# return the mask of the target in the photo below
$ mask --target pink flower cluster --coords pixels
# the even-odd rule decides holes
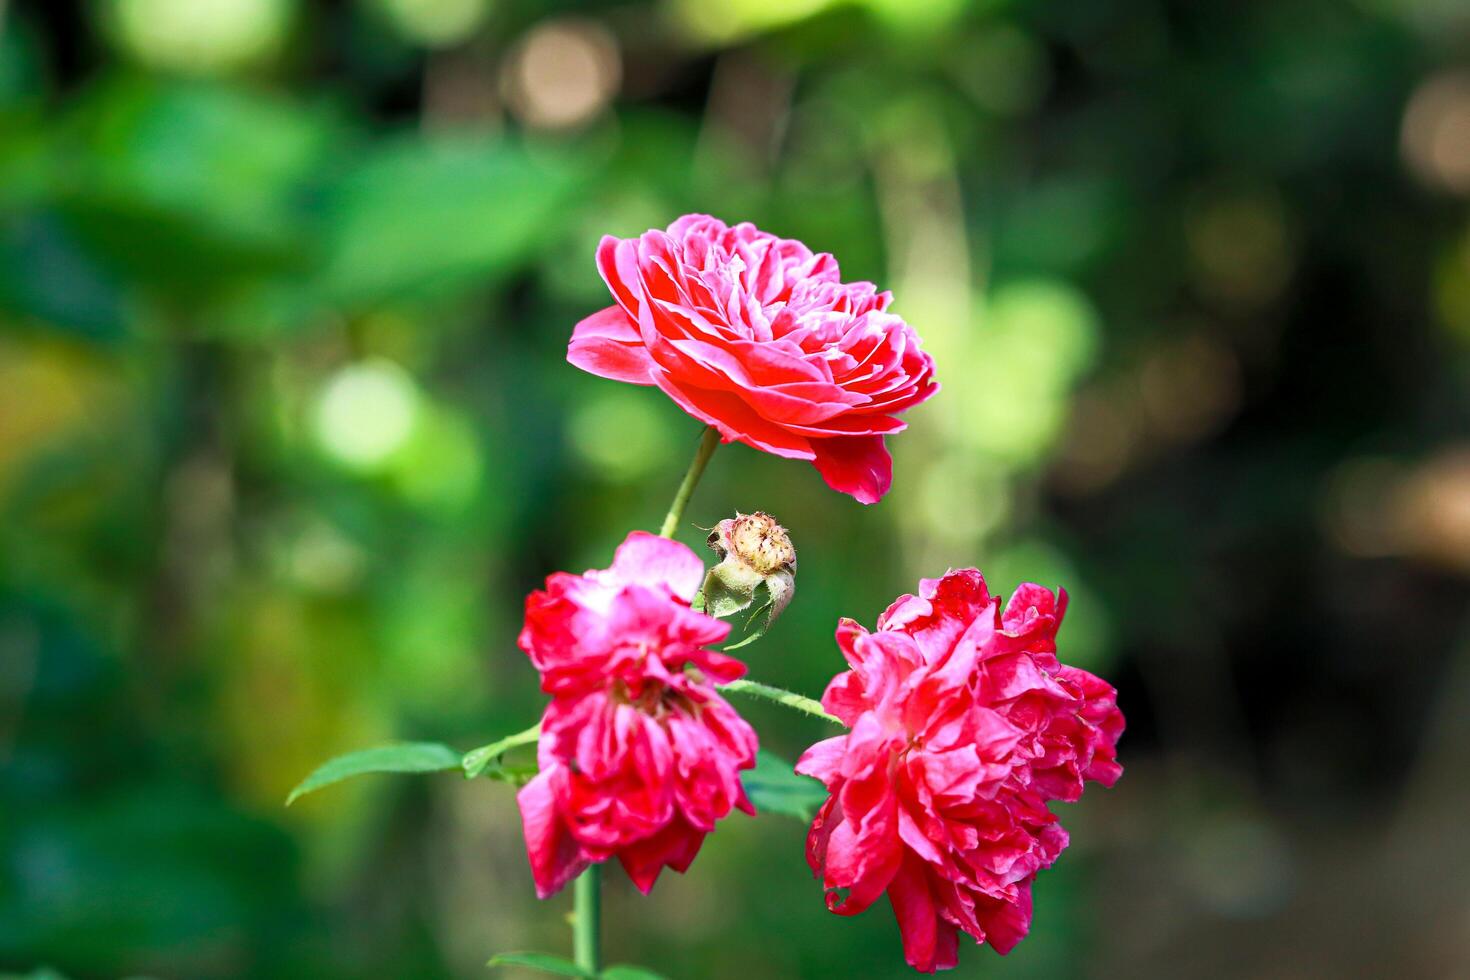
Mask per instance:
[[[832,680],[821,703],[850,730],[807,749],[795,769],[822,782],[830,794],[810,827],[806,855],[834,913],[856,915],[886,893],[896,914],[908,963],[925,973],[956,966],[960,931],[1006,954],[1030,928],[1032,882],[1069,843],[1049,804],[1079,799],[1088,780],[1111,785],[1122,775],[1115,748],[1125,723],[1110,684],[1058,661],[1056,640],[1067,594],[1023,584],[1004,605],[974,568],[922,582],[884,611],[874,632],[842,619],[836,641],[850,668]],[[891,296],[868,283],[843,283],[834,258],[744,224],[731,227],[706,215],[689,215],[634,239],[603,238],[596,260],[615,302],[577,325],[567,353],[571,363],[595,375],[660,388],[689,414],[717,429],[722,439],[813,464],[830,486],[867,504],[882,498],[892,481],[884,437],[905,427],[897,415],[935,393],[934,365],[911,328],[888,310]],[[539,772],[518,794],[533,877],[544,899],[593,864],[617,856],[639,890],[648,892],[665,866],[684,872],[714,825],[736,808],[752,813],[739,773],[756,765],[757,735],[715,689],[744,675],[744,664],[709,647],[726,639],[731,627],[690,607],[705,575],[702,561],[682,544],[634,531],[605,570],[553,575],[528,598],[520,641],[551,698],[539,731]],[[794,570],[794,555],[777,563]]]
[[[851,669],[833,679],[822,705],[852,729],[848,733],[811,746],[796,769],[821,780],[831,793],[808,834],[808,861],[828,890],[828,907],[842,915],[857,914],[886,891],[898,920],[908,963],[924,972],[956,966],[958,930],[1007,953],[1029,931],[1032,883],[1037,871],[1050,866],[1069,841],[1047,803],[1078,800],[1088,779],[1111,785],[1121,774],[1114,747],[1125,724],[1112,687],[1088,672],[1058,663],[1055,639],[1067,598],[1035,585],[1022,585],[1003,608],[974,568],[921,582],[919,596],[902,596],[880,617],[876,633],[843,619],[836,640]]]
[[[775,237],[746,222],[731,227],[711,216],[694,214],[677,219],[666,231],[651,230],[636,239],[603,238],[596,261],[616,303],[578,323],[567,352],[570,363],[601,377],[658,387],[693,417],[717,428],[725,442],[736,441],[779,456],[811,461],[831,487],[864,503],[875,503],[890,489],[892,465],[883,438],[906,427],[895,415],[935,394],[934,364],[910,326],[887,310],[892,296],[867,282],[842,283],[836,260],[828,253],[813,254],[802,242]]]
[[[591,864],[617,856],[637,887],[647,893],[665,865],[685,872],[714,824],[735,808],[754,813],[740,783],[739,771],[753,766],[758,742],[754,731],[716,691],[713,683],[734,680],[746,672],[742,662],[705,647],[726,639],[730,626],[689,607],[705,573],[703,563],[688,547],[642,532],[633,532],[618,549],[611,567],[579,575],[556,573],[527,598],[525,623],[518,642],[542,676],[542,689],[553,697],[542,719],[538,752],[539,772],[517,795],[538,896],[548,898]]]

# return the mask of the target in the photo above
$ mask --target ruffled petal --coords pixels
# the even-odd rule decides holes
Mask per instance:
[[[738,396],[727,392],[687,387],[674,381],[665,373],[655,371],[654,382],[691,416],[717,428],[724,442],[738,441],[757,449],[788,458],[809,460],[814,458],[813,447],[806,438],[762,418]]]
[[[522,817],[524,836],[538,898],[545,899],[558,892],[590,864],[560,818],[551,786],[552,773],[542,771],[517,793],[517,801]]]
[[[623,583],[644,585],[654,589],[662,588],[687,602],[692,600],[699,589],[705,574],[704,562],[684,544],[643,531],[633,531],[617,549],[610,571]]]
[[[567,355],[577,367],[606,378],[659,387],[690,415],[718,429],[723,439],[787,458],[813,460],[829,485],[867,504],[882,498],[891,482],[891,462],[880,438],[905,428],[895,414],[935,394],[932,358],[921,350],[918,335],[899,317],[886,311],[892,296],[867,282],[842,283],[835,258],[743,223],[731,226],[707,215],[685,215],[668,226],[630,239],[604,238],[597,249],[597,266],[616,304],[577,325]]]
[[[846,735],[841,735],[817,743],[808,748],[799,759],[794,768],[795,772],[818,779],[830,788],[837,781],[846,744]]]
[[[813,464],[831,488],[851,496],[861,503],[870,504],[878,502],[890,489],[892,478],[892,461],[880,435],[865,435],[812,439],[809,444],[813,453]]]
[[[1109,783],[1119,776],[1115,745],[1124,723],[1112,686],[1091,674],[1058,662],[1055,639],[1066,595],[1029,585],[1018,589],[1004,612],[976,568],[920,581],[917,594],[900,597],[884,612],[872,634],[848,619],[838,625],[837,644],[850,668],[833,678],[822,703],[851,727],[847,734],[815,744],[801,757],[797,770],[822,779],[830,794],[808,836],[808,861],[824,880],[830,910],[847,916],[867,906],[883,882],[899,924],[908,963],[926,973],[956,965],[959,931],[1007,953],[1031,926],[1031,880],[1058,859],[1069,840],[1050,804],[1078,799],[1087,780]]]
[[[904,860],[888,889],[888,895],[900,928],[906,961],[913,969],[926,973],[933,973],[938,969],[949,969],[957,965],[955,926],[941,920],[922,863],[911,856]]]
[[[599,377],[641,385],[653,385],[650,375],[653,364],[634,326],[620,307],[612,306],[581,321],[575,329],[568,347],[567,360],[575,366]]]
[[[618,858],[635,887],[644,895],[650,892],[663,868],[667,866],[679,873],[686,872],[702,845],[705,834],[695,830],[680,820],[674,820],[658,833],[619,851]]]
[[[754,765],[758,744],[755,732],[719,694],[713,683],[737,679],[745,670],[743,662],[709,647],[726,639],[731,625],[689,607],[703,576],[703,563],[685,545],[636,531],[620,546],[610,567],[575,576],[557,572],[528,599],[520,643],[542,674],[542,688],[554,696],[543,716],[537,754],[541,772],[518,794],[530,864],[541,898],[556,892],[589,864],[618,856],[641,891],[651,888],[663,866],[682,871],[691,863],[705,834],[734,809],[752,811],[738,773]]]

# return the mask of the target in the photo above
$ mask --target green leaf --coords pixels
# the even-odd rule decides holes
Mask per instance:
[[[438,743],[418,742],[393,744],[362,750],[337,757],[320,766],[296,787],[287,798],[286,805],[290,806],[299,797],[354,776],[376,773],[420,773],[458,769],[461,765],[461,754],[450,747]]]
[[[729,618],[750,607],[755,600],[755,594],[763,582],[762,576],[732,556],[728,556],[718,564],[710,568],[703,583],[703,610],[706,614],[722,619]]]
[[[762,638],[789,603],[794,591],[794,577],[789,569],[784,569],[777,573],[767,576],[756,584],[753,591],[743,604],[730,607],[727,616],[746,609],[751,610],[745,624],[746,633],[739,641],[722,648],[727,652],[737,650]]]
[[[333,302],[357,307],[404,299],[449,295],[511,272],[558,235],[558,221],[581,179],[578,165],[571,155],[543,151],[531,154],[505,138],[439,135],[426,137],[414,135],[373,145],[326,193],[323,208],[328,228],[320,286]]]
[[[779,814],[810,822],[817,808],[828,798],[827,790],[820,781],[796,773],[790,763],[761,748],[758,752],[755,768],[742,773],[742,783],[748,796],[758,812]]]
[[[208,287],[237,286],[240,278],[294,272],[309,264],[313,217],[302,204],[303,194],[331,152],[338,131],[331,117],[304,109],[298,103],[208,83],[130,77],[100,84],[77,100],[55,128],[53,179],[57,202],[67,222],[92,253],[129,278],[193,294]]]
[[[538,970],[554,975],[592,979],[595,975],[579,966],[570,960],[550,954],[531,952],[501,953],[493,957],[487,965],[491,967],[504,966],[520,966]]]
[[[535,743],[539,738],[540,725],[537,723],[529,728],[465,753],[460,763],[468,780],[483,774],[496,778],[511,777],[506,780],[513,782],[523,769],[509,769],[498,765],[500,757],[513,748],[523,745]],[[531,775],[536,772],[532,768]]]
[[[742,639],[723,648],[724,653],[737,650],[762,638],[770,627],[773,617],[769,612],[774,608],[772,602],[768,599],[755,609],[747,621],[747,633]]]
[[[626,965],[614,965],[603,970],[598,976],[600,980],[666,980],[662,975],[641,967]]]

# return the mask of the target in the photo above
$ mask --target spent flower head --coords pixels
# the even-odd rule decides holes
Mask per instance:
[[[1056,634],[1066,608],[1066,595],[1028,584],[1017,589],[1007,604],[990,594],[978,569],[963,569],[920,583],[919,594],[899,597],[870,632],[851,620],[840,621],[836,641],[851,669],[834,677],[821,703],[851,730],[809,748],[796,770],[821,780],[831,794],[814,821],[808,840],[808,861],[827,889],[827,907],[841,915],[858,914],[886,891],[899,922],[907,962],[924,973],[956,966],[959,931],[1005,954],[1026,935],[1032,916],[1031,884],[1038,872],[1052,865],[1069,841],[1049,803],[1078,800],[1089,780],[1110,786],[1122,775],[1115,746],[1125,724],[1113,688],[1100,678],[1057,660]]]
[[[518,794],[528,853],[539,897],[549,897],[590,865],[617,856],[639,891],[648,892],[664,866],[683,873],[694,858],[704,838],[733,808],[753,813],[738,773],[755,765],[757,735],[714,687],[744,675],[744,664],[708,647],[725,639],[730,626],[691,608],[704,565],[686,545],[635,531],[619,546],[611,567],[574,575],[558,572],[528,598],[520,645],[542,675],[542,689],[553,697],[543,716],[538,752],[539,772]]]
[[[797,561],[795,548],[787,531],[771,515],[757,511],[720,521],[709,535],[708,544],[721,560],[707,574],[703,589],[705,610],[712,616],[725,618],[755,606],[757,617],[764,616],[760,629],[766,628],[786,608],[794,594],[794,579]]]

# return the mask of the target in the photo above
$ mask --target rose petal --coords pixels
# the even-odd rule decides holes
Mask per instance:
[[[550,788],[551,773],[541,772],[517,793],[517,800],[522,816],[523,830],[538,898],[545,899],[559,891],[590,864],[583,855],[558,815],[555,800]]]
[[[814,439],[809,442],[813,455],[813,463],[827,484],[837,491],[851,495],[862,504],[876,503],[886,494],[891,485],[892,475],[892,461],[880,435],[863,435]]]
[[[610,570],[624,583],[645,585],[651,588],[663,588],[687,602],[692,600],[704,578],[704,563],[691,549],[681,543],[642,531],[633,531],[617,549]]]

